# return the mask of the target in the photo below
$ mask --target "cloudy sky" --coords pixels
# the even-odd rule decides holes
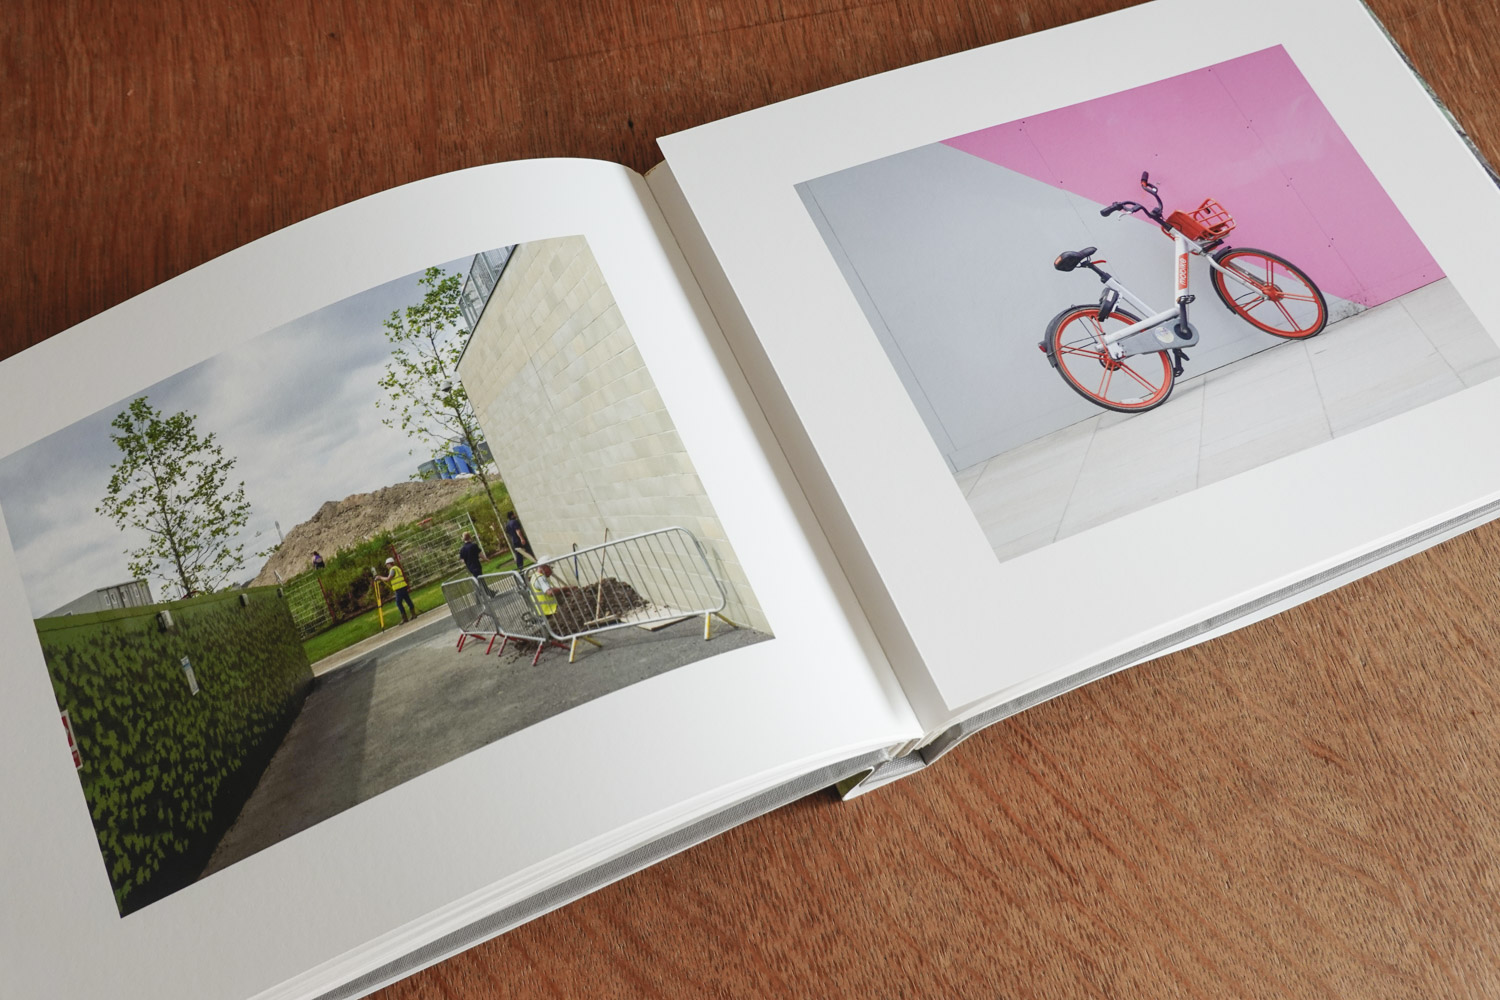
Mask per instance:
[[[407,480],[431,453],[423,444],[381,424],[379,379],[391,351],[381,323],[394,310],[419,301],[423,290],[413,274],[325,307],[138,392],[0,461],[0,499],[33,615],[40,616],[92,590],[130,580],[126,551],[143,541],[96,512],[120,452],[110,439],[112,419],[135,397],[144,394],[158,411],[195,413],[198,433],[214,432],[225,454],[238,460],[231,481],[244,481],[252,516],[239,540],[245,544],[246,566],[232,578],[243,582],[258,572],[262,562],[252,555],[276,543],[278,520],[284,533],[311,516],[323,502]],[[439,265],[449,271],[467,272],[469,257]],[[151,580],[153,597],[163,597],[161,581]]]

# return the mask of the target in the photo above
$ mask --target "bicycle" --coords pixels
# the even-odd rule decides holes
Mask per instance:
[[[1134,201],[1117,202],[1099,211],[1102,216],[1143,213],[1173,239],[1175,255],[1175,304],[1158,312],[1100,267],[1107,260],[1093,260],[1097,247],[1062,252],[1053,262],[1054,269],[1068,273],[1082,266],[1094,272],[1105,286],[1098,303],[1069,306],[1051,320],[1039,348],[1070,388],[1093,403],[1110,410],[1132,413],[1153,409],[1166,401],[1189,356],[1183,350],[1200,342],[1198,332],[1188,320],[1189,306],[1196,300],[1189,290],[1191,256],[1202,256],[1210,267],[1210,281],[1221,302],[1233,313],[1262,331],[1284,339],[1301,340],[1316,336],[1327,324],[1327,305],[1319,288],[1300,268],[1274,253],[1253,248],[1225,246],[1224,239],[1235,226],[1234,218],[1210,197],[1194,211],[1165,213],[1158,189],[1143,171],[1140,186],[1157,201],[1154,210]]]

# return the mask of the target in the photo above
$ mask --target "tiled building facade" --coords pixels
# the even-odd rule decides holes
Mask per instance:
[[[729,595],[725,615],[741,624],[770,629],[585,238],[576,236],[517,245],[476,323],[458,370],[536,555],[544,558],[605,541],[667,527],[686,527],[703,545],[713,568]]]

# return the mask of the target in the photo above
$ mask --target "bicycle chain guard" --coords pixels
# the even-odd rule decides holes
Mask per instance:
[[[1199,343],[1200,338],[1196,327],[1190,322],[1186,324],[1187,332],[1186,337],[1179,331],[1183,324],[1179,322],[1169,325],[1165,324],[1133,335],[1120,341],[1119,345],[1123,350],[1122,357],[1128,357],[1191,347]],[[1158,334],[1171,334],[1165,338]]]

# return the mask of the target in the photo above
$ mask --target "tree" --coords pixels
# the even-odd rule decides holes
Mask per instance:
[[[460,305],[462,289],[461,275],[430,267],[417,282],[426,289],[419,303],[394,311],[383,323],[384,335],[394,346],[378,385],[384,391],[379,406],[391,413],[382,422],[427,445],[434,459],[450,453],[454,441],[461,441],[468,446],[471,464],[484,489],[501,537],[517,567],[520,563],[503,528],[504,520],[495,502],[481,447],[485,439],[465,389],[456,374],[468,330],[463,323]]]
[[[113,419],[111,439],[122,455],[112,467],[106,494],[95,511],[112,519],[122,532],[131,527],[146,534],[146,544],[126,552],[130,573],[137,578],[155,576],[181,588],[183,597],[212,591],[243,566],[243,544],[234,543],[239,533],[247,524],[251,507],[245,498],[244,483],[229,484],[236,460],[225,456],[213,433],[199,435],[195,416],[180,412],[167,416],[151,406],[146,395],[136,399]]]

